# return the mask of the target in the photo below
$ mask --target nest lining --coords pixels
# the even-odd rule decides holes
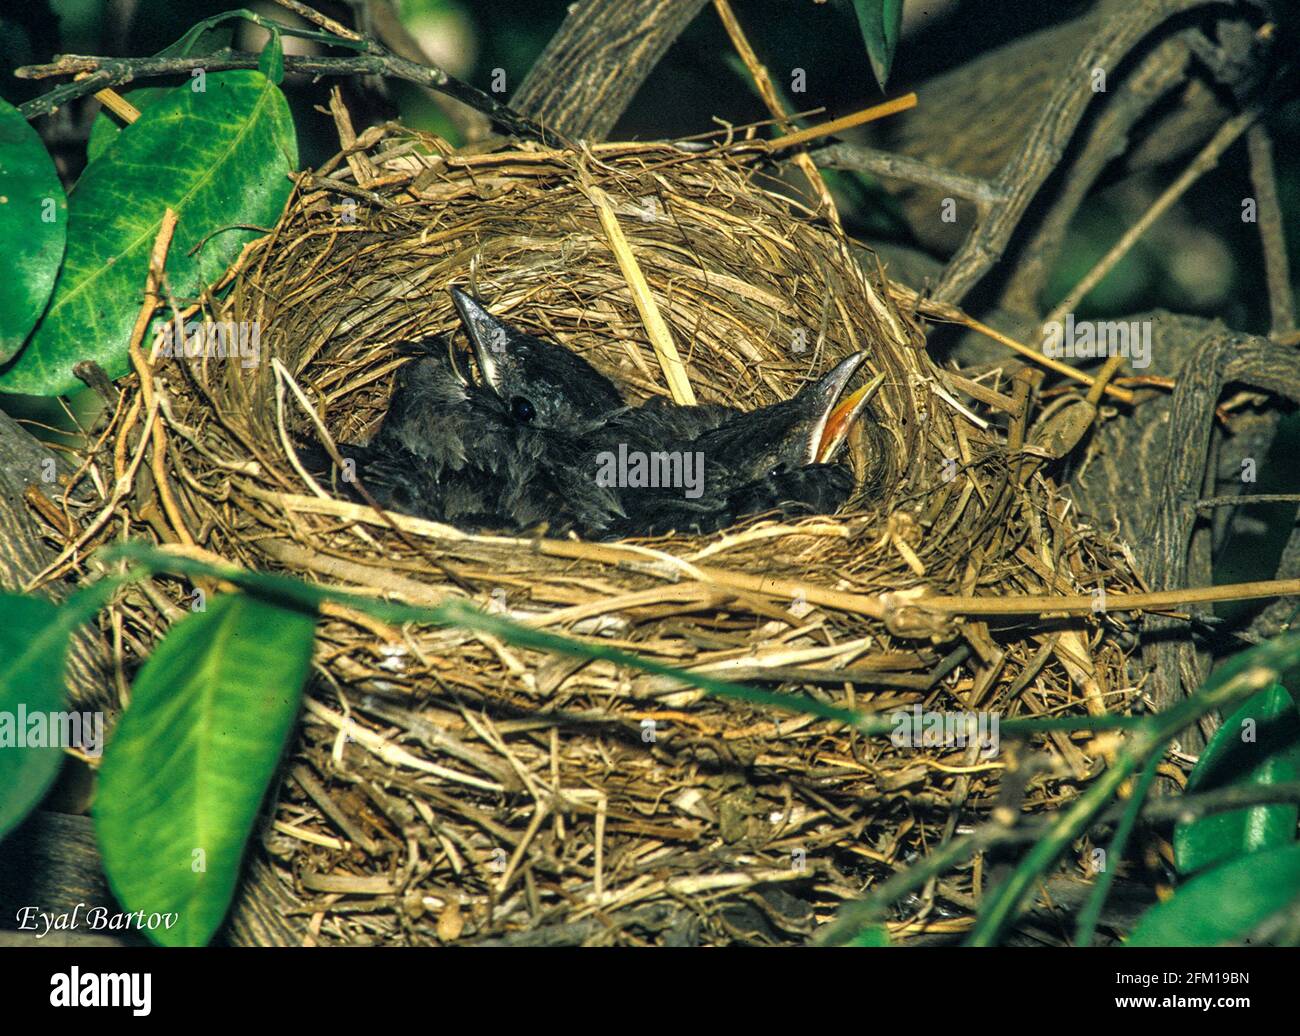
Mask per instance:
[[[433,604],[453,594],[537,626],[637,651],[657,661],[781,687],[872,712],[904,708],[991,710],[1007,715],[1126,707],[1125,653],[1113,621],[928,625],[899,607],[880,621],[850,602],[910,590],[990,594],[1125,590],[1135,577],[1098,532],[1078,523],[1049,479],[1026,470],[995,429],[981,427],[934,391],[947,384],[879,271],[865,274],[850,249],[759,174],[743,150],[696,154],[661,145],[606,145],[579,155],[525,149],[428,158],[395,140],[304,177],[279,226],[244,254],[211,318],[259,322],[263,362],[252,368],[212,358],[155,368],[155,386],[167,401],[168,467],[188,532],[202,550],[253,568],[274,568],[355,590]],[[356,812],[349,832],[295,786],[285,786],[276,815],[299,834],[269,833],[266,844],[304,910],[329,891],[352,890],[348,910],[327,910],[321,940],[429,942],[600,917],[621,919],[590,938],[664,942],[684,922],[705,942],[800,940],[825,913],[943,834],[958,810],[987,807],[997,794],[1000,760],[985,767],[963,750],[898,749],[806,717],[779,716],[596,661],[547,658],[468,631],[397,629],[336,610],[322,619],[316,680],[296,753]],[[667,390],[589,194],[593,185],[609,196],[701,400],[755,406],[781,399],[852,351],[868,349],[870,370],[888,375],[871,413],[885,441],[855,443],[855,469],[872,492],[844,513],[781,524],[761,518],[716,535],[602,544],[472,534],[402,515],[387,519],[305,483],[284,445],[313,428],[274,358],[338,442],[364,442],[384,413],[402,340],[456,329],[447,284],[471,285],[504,319],[577,350],[638,400]],[[1058,734],[1032,745],[1049,762],[1025,789],[1029,808],[1060,801],[1100,762],[1083,743]],[[123,625],[145,644],[167,623],[157,600],[132,594],[119,605]],[[898,924],[899,932],[960,928],[968,918]],[[973,891],[969,871],[940,887],[958,902]],[[137,515],[157,487],[137,486]]]

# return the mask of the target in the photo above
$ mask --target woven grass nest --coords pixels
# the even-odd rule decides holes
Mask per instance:
[[[619,647],[664,663],[865,710],[986,710],[1008,716],[1126,708],[1124,631],[1111,619],[943,621],[908,606],[913,594],[1081,593],[1132,586],[1133,574],[1100,534],[1078,521],[1049,479],[965,409],[885,277],[763,175],[744,146],[694,151],[654,144],[600,145],[575,154],[510,143],[488,153],[428,155],[410,136],[389,129],[303,178],[279,226],[246,252],[208,308],[211,319],[259,322],[262,354],[256,366],[213,358],[155,364],[175,507],[198,551],[243,565],[426,605],[457,596],[548,631]],[[992,805],[1009,752],[987,760],[964,748],[900,747],[813,717],[779,713],[690,689],[669,678],[522,650],[481,632],[387,625],[336,608],[320,621],[316,672],[289,771],[312,779],[284,781],[262,839],[276,877],[323,943],[467,941],[556,931],[555,942],[801,942],[837,908]],[[310,433],[309,404],[336,442],[364,442],[383,414],[404,339],[458,329],[447,286],[471,286],[504,319],[580,352],[639,401],[668,388],[600,213],[601,198],[612,208],[700,399],[752,406],[779,400],[853,350],[868,349],[870,372],[887,374],[870,415],[887,439],[886,463],[875,467],[857,443],[857,471],[877,488],[845,513],[782,523],[760,518],[715,535],[614,543],[473,534],[335,498],[305,480],[285,444]],[[1023,808],[1058,805],[1102,763],[1089,739],[1058,734],[1030,741]],[[939,884],[939,904],[892,924],[895,936],[964,930],[981,877],[968,868]],[[169,621],[156,596],[128,596],[119,606],[128,642],[148,643]],[[160,539],[161,514],[144,485],[139,535]]]

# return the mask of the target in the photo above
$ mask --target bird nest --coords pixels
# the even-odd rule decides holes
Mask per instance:
[[[424,605],[459,597],[537,628],[638,653],[654,661],[871,713],[922,710],[1023,716],[1126,708],[1125,633],[1111,617],[983,621],[916,607],[917,595],[1074,594],[1132,586],[1132,572],[1100,534],[1077,521],[1032,451],[1009,450],[1005,437],[926,355],[922,333],[872,259],[817,222],[746,146],[597,145],[575,154],[511,144],[486,153],[429,153],[428,142],[386,129],[301,180],[280,224],[243,254],[202,315],[260,329],[259,354],[152,362],[166,447],[163,500],[155,477],[137,484],[134,533],[246,566]],[[601,660],[550,657],[474,630],[384,624],[338,607],[323,616],[305,716],[260,849],[294,936],[320,942],[514,940],[610,942],[800,942],[835,909],[992,806],[1014,761],[1017,805],[1042,809],[1070,798],[1103,761],[1090,740],[1054,732],[988,758],[978,745],[897,745],[806,714],[775,712]],[[616,542],[472,533],[335,497],[306,475],[288,445],[323,426],[335,442],[363,442],[378,426],[403,357],[396,342],[459,329],[447,286],[470,287],[507,321],[578,351],[638,401],[668,392],[664,369],[634,295],[642,276],[698,399],[751,407],[782,399],[856,349],[885,380],[870,415],[886,446],[853,451],[866,492],[844,513],[793,520],[758,517],[717,534]],[[892,924],[896,935],[963,930],[981,881],[977,865],[939,883],[934,901]],[[149,644],[176,610],[154,590],[128,594],[117,607],[125,647]]]

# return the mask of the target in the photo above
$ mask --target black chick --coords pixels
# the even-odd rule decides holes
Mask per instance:
[[[845,466],[831,463],[866,401],[865,389],[842,401],[843,390],[863,358],[853,356],[790,400],[747,413],[716,404],[685,408],[659,399],[635,408],[628,408],[612,383],[573,352],[523,333],[490,314],[478,300],[454,288],[452,296],[473,348],[480,377],[476,382],[459,370],[441,338],[414,345],[426,355],[400,369],[388,413],[369,445],[340,447],[355,469],[349,473],[381,507],[463,527],[515,531],[544,527],[553,534],[574,531],[589,538],[714,531],[746,516],[772,510],[788,514],[830,512],[842,504],[852,487],[852,475]],[[699,493],[687,493],[682,486],[649,487],[600,477],[604,462],[619,450],[648,456],[664,451],[701,461]]]
[[[522,530],[544,525],[556,532],[576,528],[598,535],[622,515],[617,491],[591,480],[581,461],[583,436],[606,414],[626,409],[616,387],[583,359],[561,347],[523,333],[492,316],[476,299],[454,288],[451,293],[470,339],[481,380],[475,382],[457,368],[443,339],[435,338],[404,346],[426,354],[399,370],[389,408],[377,433],[366,446],[344,445],[339,450],[353,470],[343,472],[344,483],[388,509],[469,528]],[[320,450],[299,450],[312,468],[325,469]]]
[[[862,413],[880,377],[845,397],[844,389],[866,356],[861,353],[848,357],[820,379],[804,387],[793,398],[748,412],[736,411],[692,438],[661,439],[657,448],[684,456],[691,453],[702,472],[690,493],[679,487],[626,487],[621,498],[627,517],[613,527],[617,536],[658,535],[670,532],[710,533],[751,515],[772,511],[787,515],[830,513],[842,506],[852,492],[854,481],[850,468],[835,461],[851,428]],[[640,449],[645,449],[644,429],[635,411],[606,423],[601,434],[615,437],[630,427]]]
[[[513,416],[521,423],[556,429],[570,429],[625,407],[625,402],[615,385],[577,354],[565,348],[527,334],[492,315],[478,299],[454,287],[449,290],[472,345],[483,383],[509,404]]]

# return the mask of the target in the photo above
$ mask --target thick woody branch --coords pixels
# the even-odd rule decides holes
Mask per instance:
[[[568,16],[511,99],[512,107],[554,130],[571,136],[596,140],[606,137],[666,50],[703,7],[708,0],[580,0],[570,6]]]
[[[933,295],[938,301],[956,303],[992,268],[1002,255],[1030,204],[1064,157],[1071,140],[1090,105],[1107,95],[1092,92],[1093,70],[1113,71],[1130,51],[1151,31],[1174,15],[1212,4],[1213,0],[1149,0],[1109,19],[1078,55],[1031,128],[1025,145],[1007,162],[994,185],[1006,194],[1006,201],[992,208],[987,217],[978,221],[948,265]]]

